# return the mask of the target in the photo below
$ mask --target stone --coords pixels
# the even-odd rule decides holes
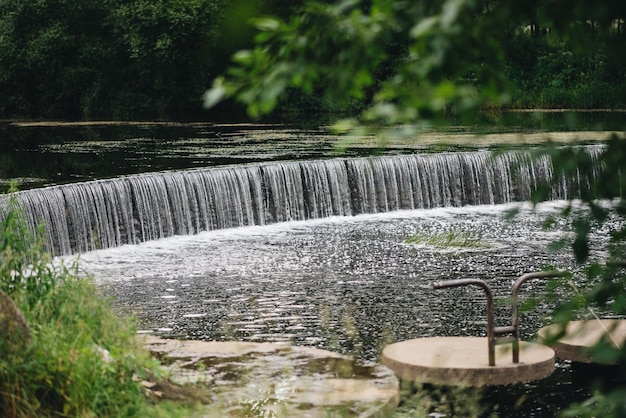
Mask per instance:
[[[511,345],[497,345],[495,352],[495,366],[490,366],[488,359],[488,341],[486,337],[431,337],[403,341],[386,346],[382,354],[382,363],[394,371],[401,380],[423,383],[459,386],[470,386],[474,387],[516,384],[542,379],[552,374],[555,368],[555,354],[553,350],[540,344],[520,342],[520,363],[513,363]]]
[[[541,328],[538,332],[538,340],[545,343],[549,342],[551,346],[555,351],[557,357],[563,359],[581,363],[594,363],[599,362],[593,358],[589,350],[593,346],[602,338],[607,338],[617,348],[622,348],[626,337],[626,320],[608,319],[592,319],[594,320],[576,321],[572,321],[568,322],[563,336],[555,341],[553,341],[563,328],[562,324],[554,324]]]
[[[28,346],[32,341],[32,335],[23,313],[12,299],[4,292],[0,289],[0,338],[8,344],[5,347],[11,350],[18,350]]]
[[[214,408],[223,405],[217,416],[245,416],[253,410],[255,416],[295,417],[306,418],[335,416],[350,417],[387,417],[399,402],[399,381],[391,370],[379,364],[362,364],[344,355],[311,347],[294,346],[286,343],[271,343],[198,341],[163,339],[147,335],[144,339],[144,346],[167,366],[171,381],[181,385],[204,385],[210,389]]]

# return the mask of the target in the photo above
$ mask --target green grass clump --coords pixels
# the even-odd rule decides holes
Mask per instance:
[[[445,232],[433,234],[428,234],[417,232],[405,240],[406,243],[413,244],[425,245],[438,248],[490,248],[489,244],[485,242],[480,238],[475,236],[468,232],[462,231],[451,230]]]
[[[6,338],[0,338],[0,417],[113,417],[166,416],[161,407],[151,403],[140,383],[141,379],[164,377],[158,363],[141,346],[136,338],[134,321],[117,317],[108,301],[100,295],[92,280],[79,277],[77,266],[54,265],[51,258],[44,250],[38,233],[31,233],[13,198],[8,206],[0,209],[4,218],[0,226],[0,289],[13,300],[22,312],[30,328],[31,337],[20,346],[12,343]],[[180,409],[168,405],[168,416],[175,416]]]

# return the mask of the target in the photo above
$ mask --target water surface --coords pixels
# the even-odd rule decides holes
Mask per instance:
[[[384,342],[436,335],[484,335],[486,326],[484,295],[478,288],[432,290],[431,282],[459,278],[480,278],[486,280],[501,298],[510,295],[511,281],[523,274],[550,266],[561,268],[571,267],[568,251],[552,253],[547,245],[566,231],[543,231],[540,226],[546,211],[552,211],[556,204],[544,204],[539,214],[526,209],[511,222],[505,218],[512,205],[481,206],[393,212],[385,214],[365,215],[221,230],[148,242],[143,244],[90,252],[81,255],[81,265],[122,306],[137,313],[144,330],[172,337],[214,340],[287,341],[350,353],[366,359],[376,359]],[[434,235],[445,231],[464,231],[486,243],[487,248],[439,248],[410,245],[403,241],[416,232]],[[521,324],[524,337],[530,339],[550,307],[541,306]],[[543,283],[526,284],[522,293],[537,295],[542,292]],[[498,310],[502,325],[510,321],[508,307],[504,299]]]
[[[327,158],[335,156],[339,148],[345,157],[405,153],[428,149],[434,151],[453,148],[483,148],[505,143],[511,146],[530,145],[545,141],[547,133],[574,132],[573,139],[587,144],[605,136],[597,131],[623,131],[626,112],[505,112],[490,114],[481,114],[479,118],[465,119],[450,118],[445,126],[419,126],[416,134],[401,141],[378,141],[373,138],[352,138],[338,147],[340,138],[325,127],[309,127],[245,123],[109,122],[0,121],[0,188],[5,188],[9,180],[15,180],[21,190],[39,187],[150,172],[268,161],[280,161]]]
[[[383,347],[391,342],[420,337],[459,335],[486,336],[485,294],[477,287],[435,290],[430,286],[433,281],[461,278],[481,278],[491,286],[496,296],[496,326],[510,325],[510,283],[522,274],[550,266],[561,268],[573,267],[569,251],[551,252],[549,243],[570,233],[565,223],[558,223],[552,231],[540,228],[546,215],[555,213],[563,202],[550,202],[532,210],[526,205],[514,204],[416,210],[219,230],[85,253],[80,256],[82,269],[94,276],[105,294],[112,296],[117,306],[138,315],[142,331],[169,337],[207,340],[282,341],[328,349],[351,355],[364,362],[377,361]],[[573,401],[580,401],[589,396],[588,380],[581,381],[568,362],[558,362],[556,373],[539,382],[490,389],[483,394],[483,406],[489,410],[498,409],[500,416],[553,417]],[[485,248],[439,248],[405,244],[406,238],[417,232],[434,235],[445,231],[464,231],[489,246]],[[536,329],[550,322],[551,303],[541,302],[522,315],[520,331],[523,340],[534,340]],[[546,287],[542,279],[523,284],[521,302],[544,295]],[[393,415],[399,418],[414,416],[409,402]],[[565,297],[573,292],[565,280],[559,291]],[[513,208],[523,209],[511,222],[506,215]],[[601,248],[593,248],[593,256],[601,256]],[[603,235],[600,230],[595,243],[601,244]]]

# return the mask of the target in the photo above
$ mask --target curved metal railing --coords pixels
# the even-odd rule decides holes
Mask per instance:
[[[488,350],[488,360],[490,366],[495,366],[495,348],[496,344],[501,344],[512,343],[512,351],[513,363],[519,363],[519,327],[518,296],[522,284],[531,279],[542,278],[563,277],[569,275],[569,272],[561,270],[554,270],[552,271],[547,271],[528,273],[521,276],[513,283],[512,290],[512,321],[511,325],[498,327],[495,326],[493,302],[493,295],[491,289],[486,282],[480,279],[461,279],[442,281],[432,283],[433,289],[439,289],[472,285],[480,286],[485,292],[487,299],[487,328]]]

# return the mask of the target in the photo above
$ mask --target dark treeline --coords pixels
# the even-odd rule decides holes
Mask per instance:
[[[255,32],[248,22],[251,17],[269,14],[285,18],[297,12],[304,1],[249,0],[2,0],[0,4],[0,118],[120,119],[184,119],[215,118],[220,108],[209,113],[202,108],[202,96],[215,77],[225,71],[234,52],[252,45]],[[623,63],[607,61],[606,50],[624,42],[624,19],[616,19],[614,25],[597,25],[592,16],[583,22],[581,34],[588,38],[588,48],[574,50],[561,43],[551,42],[548,31],[521,10],[519,21],[503,26],[503,33],[507,38],[507,76],[518,88],[511,105],[518,107],[566,107],[587,108],[626,107],[626,78]],[[283,115],[296,115],[334,110],[332,104],[294,94],[282,105]],[[231,110],[225,117],[230,118],[242,111],[227,104],[220,111]],[[402,40],[394,40],[398,55],[402,55]],[[491,6],[487,0],[484,7],[487,11]]]
[[[202,110],[202,95],[214,77],[225,69],[233,52],[249,44],[254,34],[247,22],[250,17],[268,13],[274,14],[289,13],[298,2],[289,2],[290,6],[285,7],[274,0],[249,1],[210,0],[4,0],[0,2],[0,117],[84,119],[110,118],[117,119],[198,117]]]

